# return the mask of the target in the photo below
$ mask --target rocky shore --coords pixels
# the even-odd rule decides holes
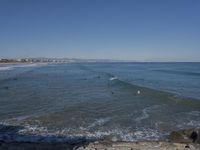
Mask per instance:
[[[200,150],[200,129],[188,129],[186,130],[174,131],[170,134],[169,138],[165,141],[151,141],[129,142],[114,142],[106,140],[100,141],[88,142],[90,141],[81,141],[77,143],[57,142],[25,142],[7,141],[1,140],[0,143],[0,150],[75,150],[73,149],[82,150]]]
[[[41,143],[21,142],[6,142],[0,141],[0,150],[76,150],[74,149],[81,150],[200,150],[200,144],[192,143],[181,143],[163,142],[96,142],[80,146],[68,144],[66,143]]]
[[[78,148],[78,150],[198,150],[200,149],[200,145],[199,144],[189,143],[180,143],[162,142],[116,142],[112,143],[102,142],[94,142],[96,143],[91,143],[87,146],[83,146]]]
[[[164,141],[151,141],[131,142],[111,142],[105,141],[90,143],[90,144],[86,146],[82,146],[77,149],[80,150],[200,150],[200,129],[186,129],[188,130],[173,131],[170,135],[168,140]]]

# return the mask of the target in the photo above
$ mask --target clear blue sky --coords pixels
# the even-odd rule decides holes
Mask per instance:
[[[58,57],[81,58],[91,58],[114,59],[145,61],[200,61],[200,0],[0,0],[0,57]]]

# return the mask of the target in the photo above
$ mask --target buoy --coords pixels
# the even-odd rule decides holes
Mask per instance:
[[[139,89],[137,92],[138,95],[141,93]]]

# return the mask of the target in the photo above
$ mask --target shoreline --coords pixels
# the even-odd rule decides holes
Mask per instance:
[[[11,142],[0,141],[0,150],[6,150],[4,149],[13,150],[41,150],[45,149],[50,150],[200,150],[200,144],[194,143],[181,143],[165,141],[149,141],[129,142],[119,142],[101,141],[80,143],[72,144],[74,143],[60,142],[19,142],[9,141]]]
[[[0,62],[0,66],[2,64],[6,65],[7,64],[9,65],[12,64],[10,65],[15,64],[36,64],[40,63],[38,64],[43,63],[49,63],[47,62]]]
[[[136,141],[132,142],[120,141],[116,141],[116,142],[108,140],[109,139],[95,140],[82,139],[75,141],[72,140],[66,141],[20,141],[3,138],[4,139],[0,139],[0,150],[6,150],[4,149],[13,150],[36,150],[34,149],[41,150],[45,149],[50,150],[76,150],[74,149],[81,150],[200,150],[200,129],[198,128],[199,129],[193,128],[195,129],[187,129],[176,131],[172,131],[168,139],[155,141],[156,140],[148,141]]]
[[[77,148],[77,150],[199,150],[200,148],[200,144],[194,143],[180,143],[164,141],[149,141],[131,142],[100,142],[96,141],[98,142],[91,143],[86,146],[82,146]]]

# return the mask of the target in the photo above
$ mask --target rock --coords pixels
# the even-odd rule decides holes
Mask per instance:
[[[80,147],[76,150],[198,150],[200,149],[200,145],[198,144],[192,143],[185,145],[187,144],[181,143],[176,143],[153,141],[151,142],[149,141],[145,142],[140,141],[142,142],[112,142],[108,144],[108,143],[103,142],[95,143],[91,143],[88,145],[83,147],[83,146]]]
[[[199,143],[200,145],[200,129],[187,129],[183,130],[175,131],[171,132],[169,139],[171,142],[186,143]]]
[[[194,131],[193,131],[190,136],[190,137],[193,141],[194,143],[198,138],[198,133]]]

